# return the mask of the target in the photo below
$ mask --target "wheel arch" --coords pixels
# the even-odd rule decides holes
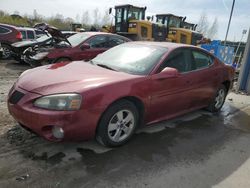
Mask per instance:
[[[222,86],[223,84],[227,90],[227,93],[229,91],[231,83],[229,80],[225,80],[227,81],[222,82]]]
[[[140,127],[144,122],[145,106],[142,100],[137,97],[133,96],[124,96],[126,97],[122,97],[117,99],[107,106],[103,112],[102,113],[98,120],[98,122],[96,128],[96,132],[98,128],[98,127],[103,116],[106,111],[113,105],[123,100],[129,101],[129,102],[133,103],[138,111],[139,115],[139,120],[138,127]]]

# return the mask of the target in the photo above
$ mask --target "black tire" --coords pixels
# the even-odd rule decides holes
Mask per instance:
[[[133,135],[138,125],[139,119],[138,111],[134,104],[131,102],[126,100],[122,100],[115,103],[106,110],[103,114],[99,122],[97,129],[96,136],[96,140],[101,144],[105,146],[111,147],[115,147],[120,146],[126,143]],[[109,131],[109,127],[111,122],[115,119],[116,114],[120,112],[122,112],[123,116],[125,113],[125,120],[126,116],[126,112],[128,112],[127,116],[128,118],[128,114],[133,116],[134,120],[126,124],[125,122],[124,127],[126,126],[126,128],[129,127],[130,131],[128,135],[124,132],[124,134],[122,128],[119,129],[121,137],[126,137],[122,140],[118,141],[114,141],[111,137],[112,131]],[[118,115],[117,118],[117,122],[114,123],[118,126],[119,122],[118,121]],[[113,130],[115,131],[114,135],[115,134],[117,130]]]
[[[61,58],[56,59],[53,63],[67,62],[72,60],[68,59],[70,58],[63,57]]]
[[[1,45],[3,49],[2,59],[10,59],[11,57],[11,53],[12,49],[11,51],[11,46],[10,46],[6,44],[3,44]]]
[[[215,95],[215,96],[212,101],[207,108],[207,110],[214,113],[220,111],[225,101],[227,94],[227,90],[225,86],[223,85],[221,85],[217,91]],[[224,97],[223,98],[221,97],[220,101],[221,101],[219,105],[217,99],[218,95],[219,97],[220,92],[223,92],[224,93]]]

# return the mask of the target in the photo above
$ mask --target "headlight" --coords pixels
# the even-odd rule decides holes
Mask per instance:
[[[39,53],[35,54],[37,55],[32,56],[32,59],[36,60],[40,60],[46,57],[49,53],[50,52],[43,52]]]
[[[34,102],[34,106],[41,108],[52,110],[61,110],[65,111],[70,110],[77,110],[80,108],[82,99],[81,95],[73,93],[70,93],[66,94],[58,94],[50,95],[39,98]]]

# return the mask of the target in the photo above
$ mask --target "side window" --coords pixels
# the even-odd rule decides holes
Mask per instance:
[[[22,35],[22,39],[27,39],[26,32],[27,31],[21,30],[20,31]]]
[[[114,37],[109,37],[109,41],[108,44],[110,48],[116,46],[125,42],[122,38]]]
[[[29,31],[28,29],[27,34],[27,38],[30,39],[34,39],[35,37],[34,32],[33,31]]]
[[[204,68],[209,67],[212,63],[213,62],[211,57],[208,55],[202,52],[198,51],[192,51],[193,58],[195,63],[196,69],[200,69]]]
[[[165,67],[169,67],[177,69],[180,73],[187,72],[193,70],[192,61],[190,59],[190,55],[189,50],[185,49],[178,49],[174,51],[168,56],[168,57],[165,62],[164,62],[160,68],[160,71],[164,69]]]
[[[108,48],[108,46],[107,37],[105,36],[97,36],[95,37],[89,41],[90,48]]]
[[[0,34],[5,34],[10,32],[10,30],[6,28],[2,27],[0,27]]]

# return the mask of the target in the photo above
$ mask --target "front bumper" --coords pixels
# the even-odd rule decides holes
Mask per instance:
[[[42,109],[33,106],[33,102],[36,98],[41,97],[41,95],[29,92],[26,91],[20,88],[13,88],[9,95],[8,100],[8,108],[10,113],[14,118],[18,122],[27,129],[32,131],[50,141],[75,140],[73,141],[82,140],[88,140],[94,138],[96,128],[102,109],[95,109],[89,110],[81,109],[77,111],[54,111]],[[15,104],[10,103],[10,96],[17,90],[25,95]],[[54,126],[62,128],[64,131],[64,137],[61,139],[55,138],[52,133],[52,129]]]

